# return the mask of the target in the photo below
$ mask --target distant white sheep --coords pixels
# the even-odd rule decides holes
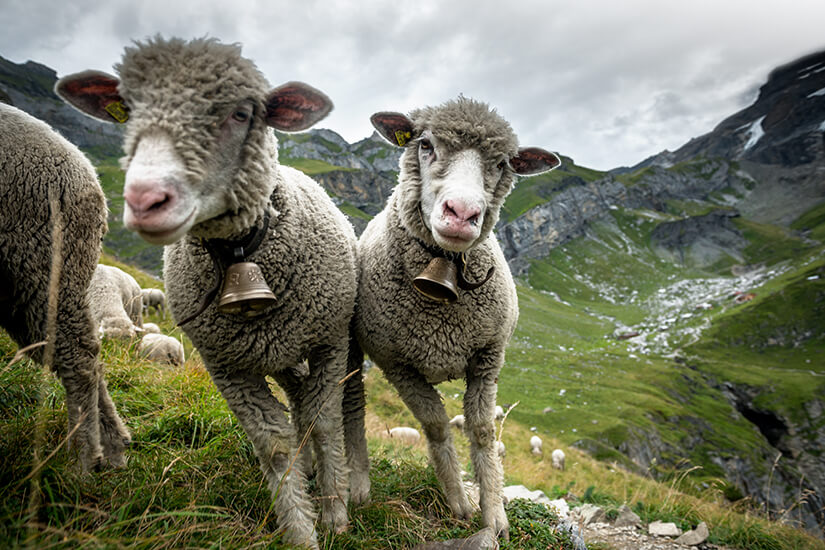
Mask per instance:
[[[505,445],[502,441],[498,440],[496,442],[496,448],[498,457],[502,460],[506,457],[506,449]]]
[[[177,366],[182,366],[185,360],[183,344],[180,341],[172,337],[166,335],[154,333],[145,333],[138,345],[138,350],[141,355],[152,361],[160,363],[166,363]]]
[[[460,430],[463,430],[465,422],[465,418],[463,414],[459,414],[455,416],[450,420],[450,425]]]
[[[91,280],[87,294],[89,301],[92,317],[99,330],[102,337],[125,339],[134,338],[136,334],[135,327],[142,328],[142,297],[140,287],[134,278],[117,267],[99,264],[96,268]]]
[[[160,327],[156,324],[147,322],[143,324],[143,332],[146,333],[161,334],[161,332]]]
[[[495,420],[500,421],[504,418],[504,410],[502,406],[496,404],[495,408],[495,412],[494,416]]]
[[[563,471],[565,468],[565,453],[560,449],[556,449],[551,453],[552,466],[556,469]]]
[[[415,445],[420,439],[420,434],[418,430],[410,427],[395,427],[389,430],[390,438],[395,439],[406,445]]]
[[[145,288],[141,290],[143,302],[143,310],[145,314],[148,314],[149,310],[153,309],[163,317],[165,318],[166,300],[164,292],[162,290],[155,288]]]
[[[531,453],[535,455],[542,455],[542,441],[540,437],[535,435],[530,438]]]

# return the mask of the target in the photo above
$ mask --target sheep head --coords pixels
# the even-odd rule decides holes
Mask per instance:
[[[370,117],[372,124],[385,139],[406,149],[401,160],[400,185],[404,186],[402,197],[402,223],[419,239],[448,251],[465,252],[488,237],[498,219],[501,205],[511,189],[516,175],[534,175],[556,168],[561,163],[555,154],[538,148],[518,149],[516,136],[508,123],[486,104],[462,97],[440,105],[416,110],[408,116],[393,112],[379,112]]]
[[[207,238],[233,238],[246,232],[262,215],[274,187],[277,164],[277,144],[270,128],[289,132],[307,129],[330,113],[333,104],[322,92],[297,81],[272,89],[253,63],[241,56],[239,45],[224,45],[211,38],[190,41],[156,38],[126,49],[121,63],[116,66],[120,78],[92,70],[60,78],[54,91],[74,108],[101,120],[126,123],[122,165],[126,171],[124,224],[154,244],[171,244],[188,233]]]

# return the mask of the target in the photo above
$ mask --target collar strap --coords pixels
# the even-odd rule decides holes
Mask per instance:
[[[257,251],[267,234],[270,221],[269,209],[265,209],[262,227],[253,226],[249,234],[238,240],[214,239],[201,239],[201,245],[206,249],[213,263],[213,271],[216,275],[216,281],[212,288],[204,295],[196,312],[178,323],[178,327],[190,322],[201,314],[215,299],[223,285],[225,265],[242,261]]]

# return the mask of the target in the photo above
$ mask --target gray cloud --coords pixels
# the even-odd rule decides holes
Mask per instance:
[[[0,34],[0,54],[17,62],[36,59],[63,74],[89,68],[110,70],[127,44],[159,33],[184,37],[215,36],[226,42],[240,42],[274,85],[293,79],[305,80],[330,94],[337,107],[323,124],[353,142],[372,133],[367,117],[376,110],[408,110],[463,94],[489,102],[511,121],[523,144],[543,146],[573,157],[578,163],[601,169],[633,164],[663,149],[672,149],[711,129],[724,118],[752,101],[771,68],[825,46],[821,31],[825,5],[819,0],[793,0],[781,10],[769,11],[745,0],[680,3],[634,0],[611,2],[514,1],[507,4],[478,0],[387,2],[382,0],[336,1],[236,0],[230,3],[211,0],[142,1],[110,0],[7,0],[3,9],[4,32]]]

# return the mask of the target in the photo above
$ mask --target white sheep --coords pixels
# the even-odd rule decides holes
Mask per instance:
[[[454,378],[466,378],[464,402],[465,432],[470,441],[472,462],[479,485],[482,523],[506,538],[509,527],[502,503],[503,470],[497,451],[494,420],[497,382],[507,344],[515,327],[518,315],[516,288],[493,231],[505,196],[510,192],[516,174],[537,174],[559,165],[556,155],[539,149],[518,150],[516,137],[508,123],[484,103],[461,97],[442,105],[413,111],[409,117],[399,113],[377,113],[371,121],[381,135],[405,149],[400,162],[400,179],[384,210],[371,220],[359,240],[359,294],[353,325],[358,346],[353,346],[349,368],[359,368],[364,351],[382,370],[421,425],[428,444],[430,458],[454,514],[465,519],[474,513],[461,481],[460,470],[447,415],[435,384]],[[345,401],[345,425],[353,495],[363,493],[370,485],[362,416],[350,404],[363,403],[363,383],[355,375],[348,380]],[[433,300],[413,285],[413,280],[433,262],[455,266],[459,274],[452,302]]]
[[[505,445],[502,441],[498,440],[496,442],[496,449],[498,458],[503,461],[506,456],[506,449]]]
[[[463,414],[459,414],[455,416],[449,421],[450,425],[460,430],[463,430],[465,422],[465,418]]]
[[[149,310],[153,309],[165,319],[166,300],[164,292],[160,289],[154,288],[145,288],[141,290],[142,296],[144,313],[148,314]]]
[[[160,363],[166,363],[177,366],[183,365],[185,360],[183,344],[175,338],[166,335],[154,333],[146,333],[140,341],[138,345],[138,350],[141,355],[152,361]]]
[[[131,439],[109,395],[98,356],[100,345],[90,313],[86,292],[101,251],[101,240],[106,230],[106,203],[93,166],[81,152],[46,124],[11,106],[0,104],[0,194],[4,206],[0,215],[0,324],[21,348],[48,341],[50,330],[55,331],[49,346],[38,346],[27,353],[32,359],[50,365],[65,387],[69,432],[78,450],[83,471],[97,470],[105,464],[120,466],[125,464],[124,450]],[[49,323],[50,292],[54,292],[55,318]]]
[[[139,329],[143,327],[142,314],[142,299],[140,286],[133,277],[117,267],[99,264],[96,268],[87,291],[93,320],[99,326],[99,330],[102,337],[125,339],[135,338],[136,334],[135,326]]]
[[[542,441],[540,437],[534,434],[530,439],[531,453],[535,455],[542,455]]]
[[[555,449],[551,454],[552,466],[556,469],[563,471],[565,468],[565,453],[560,449]]]
[[[161,334],[160,328],[157,324],[149,322],[143,322],[143,333]]]
[[[504,420],[503,419],[505,414],[504,411],[503,407],[499,405],[496,405],[494,411],[494,419],[498,421]]]
[[[302,131],[327,116],[333,105],[323,93],[297,81],[272,89],[253,62],[241,56],[240,45],[224,45],[213,39],[180,40],[157,37],[127,48],[115,76],[90,71],[62,78],[55,89],[62,98],[88,114],[108,121],[125,120],[125,225],[151,243],[164,244],[164,276],[168,308],[199,351],[212,378],[250,438],[274,499],[274,512],[286,543],[317,548],[316,517],[304,480],[313,449],[317,458],[316,480],[321,523],[339,532],[347,527],[347,465],[344,457],[340,381],[346,374],[348,328],[356,297],[355,235],[351,225],[319,185],[299,171],[279,165],[273,127],[283,131]],[[242,261],[258,264],[259,272],[249,267],[234,272],[233,277],[249,277],[271,289],[275,299],[252,306],[237,305],[238,313],[219,311],[216,296],[228,265]],[[267,385],[269,375],[286,391],[292,422]],[[302,450],[298,468],[292,467],[300,439],[307,432],[313,443]],[[307,373],[297,368],[307,359]]]
[[[390,438],[395,439],[406,445],[415,445],[420,439],[420,434],[418,430],[410,427],[395,427],[389,430]]]

